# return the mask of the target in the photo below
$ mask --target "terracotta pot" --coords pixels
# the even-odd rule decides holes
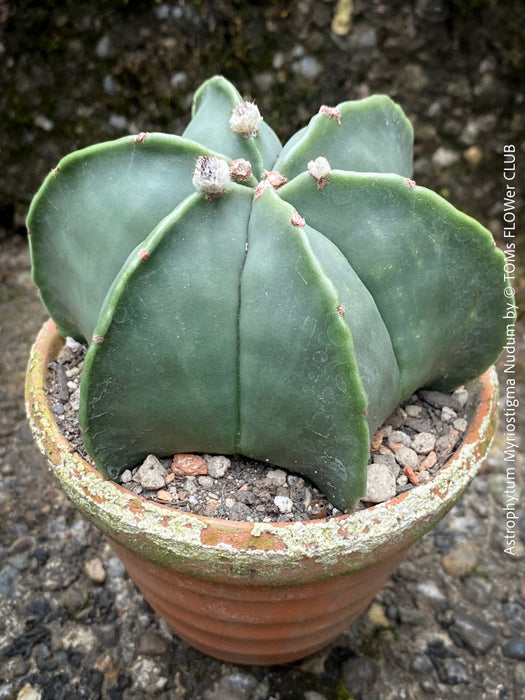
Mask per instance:
[[[463,444],[432,480],[383,504],[348,515],[306,522],[265,524],[222,520],[194,515],[148,501],[103,478],[99,472],[77,454],[58,429],[43,388],[49,362],[55,358],[63,342],[51,320],[42,329],[33,348],[28,368],[26,392],[27,411],[34,436],[62,490],[86,517],[108,537],[113,548],[150,605],[162,616],[179,636],[198,649],[223,660],[246,664],[272,664],[292,661],[317,651],[337,636],[367,607],[412,544],[430,530],[456,503],[481,466],[494,434],[497,412],[497,381],[494,369],[488,371],[470,392],[477,400]]]

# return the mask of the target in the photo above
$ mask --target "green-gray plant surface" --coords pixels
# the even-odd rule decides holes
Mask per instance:
[[[224,77],[213,77],[196,91],[192,119],[182,137],[158,133],[141,133],[73,152],[53,168],[33,201],[28,217],[34,281],[61,334],[89,343],[82,379],[79,418],[87,451],[104,474],[112,479],[153,453],[161,457],[182,452],[240,454],[287,468],[310,478],[338,508],[349,509],[364,493],[371,436],[401,401],[423,386],[449,391],[481,374],[496,360],[505,341],[505,301],[504,260],[488,230],[412,180],[413,129],[400,107],[384,95],[322,108],[284,147],[251,101],[245,101]]]

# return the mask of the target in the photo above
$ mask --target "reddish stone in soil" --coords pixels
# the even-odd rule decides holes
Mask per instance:
[[[389,442],[389,446],[391,450],[395,453],[399,452],[399,451],[405,447],[407,446],[403,444],[395,442]]]
[[[176,475],[187,476],[207,475],[207,465],[204,459],[196,455],[188,454],[176,454],[173,459],[171,469]]]
[[[411,483],[416,486],[419,485],[419,477],[410,466],[405,466],[403,470],[403,472],[407,477],[410,482]]]
[[[169,491],[165,490],[159,490],[156,495],[158,500],[165,503],[170,503],[173,501],[173,497],[171,493]]]
[[[437,461],[437,457],[436,452],[432,451],[421,461],[419,467],[420,471],[427,471],[435,465]]]

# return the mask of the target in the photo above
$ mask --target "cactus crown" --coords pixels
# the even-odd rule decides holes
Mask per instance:
[[[195,94],[192,119],[182,137],[158,133],[126,137],[71,153],[50,173],[32,203],[28,218],[34,278],[44,301],[62,333],[90,343],[81,385],[80,420],[87,450],[104,474],[112,478],[152,453],[162,456],[180,452],[238,453],[288,468],[311,478],[340,509],[351,507],[364,492],[370,436],[402,400],[424,385],[448,391],[478,375],[496,360],[504,341],[503,257],[488,231],[435,194],[411,181],[413,129],[400,108],[384,95],[325,107],[283,147],[253,102],[244,101],[229,81],[217,76],[204,83]]]

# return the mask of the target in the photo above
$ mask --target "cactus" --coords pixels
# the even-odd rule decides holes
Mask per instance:
[[[162,456],[179,452],[236,453],[282,466],[310,478],[339,509],[349,509],[364,493],[370,436],[401,401],[423,386],[449,391],[479,375],[496,360],[505,341],[503,256],[487,230],[434,193],[412,182],[412,127],[400,108],[384,95],[325,107],[283,147],[252,102],[244,101],[229,81],[217,76],[202,84],[195,96],[192,119],[182,137],[146,132],[84,149],[65,157],[47,178],[32,203],[28,218],[34,280],[61,333],[89,343],[82,379],[79,418],[87,451],[104,474],[112,479],[153,453]]]

